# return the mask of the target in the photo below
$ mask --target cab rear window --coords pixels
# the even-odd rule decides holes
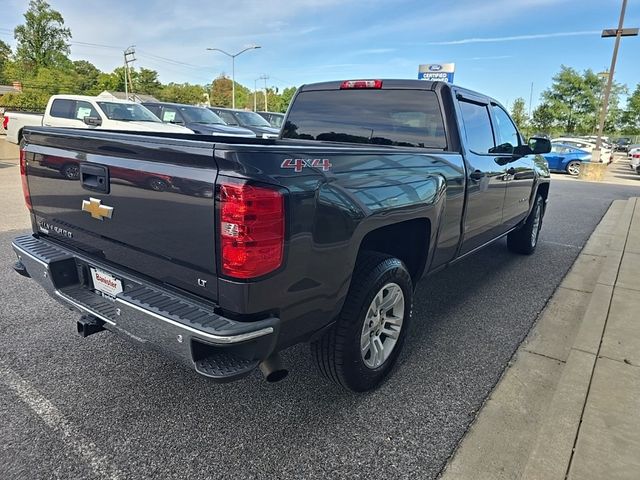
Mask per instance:
[[[296,97],[283,130],[283,138],[304,139],[366,144],[443,149],[447,147],[444,124],[436,94],[432,91],[412,90],[357,89],[353,90],[312,91],[302,92]]]

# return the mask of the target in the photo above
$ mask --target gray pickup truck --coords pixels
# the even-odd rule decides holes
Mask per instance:
[[[503,107],[491,98],[447,83],[403,80],[358,80],[312,84],[301,87],[293,98],[279,139],[254,139],[193,135],[26,128],[21,149],[21,171],[25,199],[31,214],[33,233],[15,238],[16,271],[37,281],[57,300],[82,314],[76,328],[84,337],[106,329],[175,356],[202,374],[218,381],[231,381],[260,368],[269,382],[282,379],[287,373],[277,352],[295,344],[308,341],[320,371],[335,383],[358,392],[373,388],[389,374],[401,350],[410,322],[415,284],[425,275],[440,270],[506,235],[508,248],[519,254],[531,254],[536,246],[549,192],[549,170],[541,154],[550,151],[550,141],[534,137],[526,143]],[[60,175],[60,164],[77,164],[77,178]],[[163,189],[152,188],[148,178],[164,180]]]

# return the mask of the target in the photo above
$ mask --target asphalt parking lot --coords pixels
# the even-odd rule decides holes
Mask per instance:
[[[504,240],[418,285],[411,335],[394,376],[375,392],[359,395],[345,393],[316,376],[307,347],[302,345],[285,352],[283,359],[291,373],[283,383],[267,384],[258,373],[233,384],[217,385],[161,356],[106,332],[83,339],[74,333],[77,316],[51,299],[32,281],[18,276],[10,269],[14,259],[9,240],[22,231],[6,231],[4,212],[0,226],[0,361],[0,479],[65,478],[436,478],[509,360],[613,200],[640,194],[640,186],[583,183],[555,175],[538,251],[528,258],[508,253]],[[7,166],[18,181],[17,166]]]

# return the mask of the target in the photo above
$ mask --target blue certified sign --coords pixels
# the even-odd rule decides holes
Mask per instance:
[[[418,79],[430,81],[441,81],[449,83],[453,83],[455,67],[455,63],[447,63],[443,64],[427,64],[419,65]]]

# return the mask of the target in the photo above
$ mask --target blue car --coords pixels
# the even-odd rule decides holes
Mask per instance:
[[[565,172],[576,177],[580,172],[580,166],[582,162],[590,161],[591,157],[591,153],[587,151],[576,148],[572,146],[559,143],[552,143],[551,152],[543,155],[543,157],[547,160],[550,171]]]

